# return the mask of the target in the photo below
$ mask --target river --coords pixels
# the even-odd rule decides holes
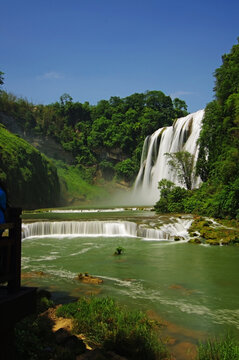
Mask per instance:
[[[51,290],[56,301],[62,302],[77,298],[83,295],[95,294],[99,296],[111,296],[132,309],[136,308],[147,312],[151,316],[165,320],[168,324],[166,332],[172,340],[172,348],[177,353],[177,346],[187,343],[195,344],[208,336],[224,334],[229,331],[239,335],[239,280],[238,276],[239,262],[239,247],[208,246],[189,244],[186,240],[174,241],[172,235],[167,239],[151,239],[146,237],[115,233],[110,235],[74,234],[41,235],[27,237],[23,240],[22,249],[22,259],[23,285],[34,285]],[[97,221],[130,222],[137,224],[150,224],[153,228],[159,219],[152,211],[119,211],[114,212],[52,213],[25,215],[28,221],[51,220]],[[84,284],[75,279],[78,273],[84,272],[102,278],[103,284]],[[125,250],[121,256],[114,256],[115,249],[121,245]],[[177,359],[187,359],[179,355]],[[166,218],[161,217],[160,224]]]

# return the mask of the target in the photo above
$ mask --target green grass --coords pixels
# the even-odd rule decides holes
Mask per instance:
[[[65,190],[64,188],[65,195],[68,199],[72,199],[73,201],[88,202],[86,201],[97,200],[101,199],[106,196],[107,196],[107,192],[103,187],[91,184],[90,184],[85,180],[82,177],[81,171],[76,167],[67,165],[60,161],[54,161],[54,163],[57,168],[58,175],[62,180],[65,185]]]
[[[8,195],[8,200],[10,205],[30,209],[38,207],[56,206],[59,202],[60,192],[60,188],[56,170],[56,168],[53,163],[31,145],[24,140],[8,131],[0,123],[0,179],[6,187]]]
[[[199,345],[198,350],[198,360],[238,360],[239,358],[239,341],[234,338],[233,336],[227,335],[226,337],[218,339],[210,340],[204,343]]]
[[[64,317],[69,317],[74,319],[74,331],[77,333],[83,333],[93,345],[99,346],[106,350],[112,350],[119,354],[131,358],[129,359],[146,360],[166,359],[167,355],[167,351],[164,345],[160,340],[159,335],[160,324],[156,322],[148,319],[146,315],[139,311],[129,311],[124,307],[119,305],[112,298],[83,297],[76,302],[63,305],[57,309],[57,316]]]

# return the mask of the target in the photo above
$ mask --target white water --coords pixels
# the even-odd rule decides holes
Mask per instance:
[[[171,170],[168,164],[167,157],[163,154],[168,153],[172,153],[180,151],[187,151],[194,155],[194,162],[195,164],[198,156],[198,150],[197,140],[200,133],[202,120],[204,115],[204,110],[200,110],[197,112],[178,119],[172,126],[159,129],[150,136],[146,138],[143,149],[141,159],[141,164],[139,172],[135,182],[133,197],[137,203],[154,205],[159,198],[158,182],[164,178],[171,181],[180,186],[183,186],[178,181],[177,177]],[[200,178],[194,176],[193,184],[193,188],[197,187],[201,182]]]
[[[79,209],[75,210],[69,209],[61,209],[57,210],[57,209],[47,211],[53,213],[97,213],[114,212],[121,212],[125,211],[125,208],[114,208],[110,209]],[[136,208],[130,208],[130,210],[135,211],[138,209]]]
[[[184,240],[188,239],[188,234],[187,229],[191,226],[192,219],[187,218],[183,219],[177,218],[179,219],[174,219],[168,224],[162,225],[159,229],[154,227],[150,228],[143,224],[139,225],[133,222],[125,221],[83,221],[73,221],[51,222],[37,222],[29,224],[23,224],[22,229],[22,238],[24,239],[29,237],[70,235],[77,236],[122,236],[139,237],[148,240],[173,240],[175,236],[180,236]]]

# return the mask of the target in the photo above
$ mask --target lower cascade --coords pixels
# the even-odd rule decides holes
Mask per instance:
[[[25,239],[29,237],[48,236],[68,235],[75,236],[113,236],[138,237],[146,239],[159,240],[173,240],[176,236],[185,240],[188,239],[188,234],[187,230],[190,226],[192,222],[191,218],[180,219],[175,219],[167,224],[162,225],[159,229],[154,226],[149,227],[144,224],[139,225],[133,222],[125,221],[83,221],[72,221],[50,222],[37,222],[29,224],[22,224],[22,238]]]
[[[168,153],[174,153],[180,151],[187,151],[194,155],[194,163],[196,163],[199,148],[197,142],[200,133],[202,121],[204,114],[204,110],[200,110],[195,113],[190,114],[185,117],[177,119],[172,126],[161,128],[145,139],[141,157],[141,166],[135,182],[133,193],[133,197],[136,203],[153,205],[159,198],[158,182],[164,178],[173,182],[177,185],[180,185],[175,175],[171,170],[167,162],[167,157],[163,154]],[[199,177],[194,177],[193,188],[198,187],[201,181]]]

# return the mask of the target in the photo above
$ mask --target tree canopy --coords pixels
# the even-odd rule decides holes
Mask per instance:
[[[107,179],[117,178],[132,183],[138,171],[143,143],[146,136],[151,134],[160,127],[171,125],[176,118],[185,115],[187,106],[183,100],[177,99],[173,100],[162,92],[154,90],[143,93],[136,93],[123,98],[114,95],[108,100],[101,100],[95,105],[91,105],[87,102],[83,103],[75,102],[69,94],[63,94],[57,102],[47,105],[35,105],[4,91],[1,92],[0,101],[1,111],[5,114],[14,118],[24,133],[35,135],[51,136],[68,152],[72,154],[75,160],[73,165],[80,166],[83,176],[87,178],[90,170],[92,179],[100,175]]]

